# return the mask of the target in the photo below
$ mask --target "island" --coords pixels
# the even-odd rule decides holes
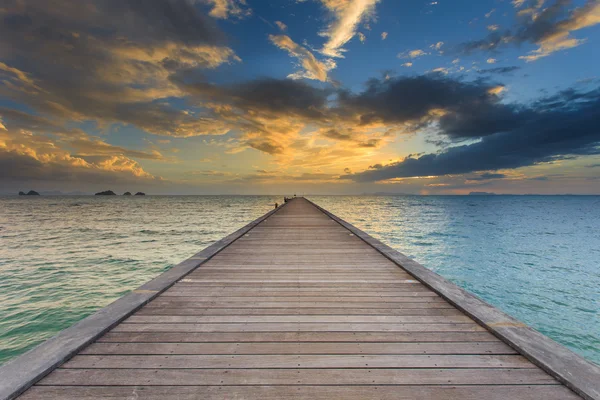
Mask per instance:
[[[122,195],[127,196],[131,196],[132,195],[131,192],[126,192]]]
[[[38,192],[31,190],[30,191],[26,193],[21,191],[19,192],[19,196],[40,196],[40,194]]]
[[[145,193],[141,192],[138,192],[134,195],[137,196],[145,196]]]
[[[109,190],[105,191],[99,192],[95,194],[96,196],[100,195],[104,196],[105,195],[116,195],[113,191]]]

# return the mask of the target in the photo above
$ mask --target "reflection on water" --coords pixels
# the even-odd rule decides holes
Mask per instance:
[[[311,198],[320,205],[457,284],[593,361],[600,364],[600,229],[600,196],[419,196],[377,197],[356,196],[332,197],[315,196]]]
[[[241,196],[111,197],[0,197],[0,363],[28,349],[109,303],[207,246],[270,210],[275,201],[274,197]]]
[[[486,300],[594,361],[600,362],[600,231],[600,198],[559,196],[426,197],[310,196],[315,202]],[[0,362],[7,360],[67,327],[269,210],[280,197],[256,196],[148,196],[144,197],[0,197]]]

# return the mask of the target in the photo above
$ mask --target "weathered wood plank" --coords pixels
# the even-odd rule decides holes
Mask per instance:
[[[427,316],[445,315],[450,316],[454,316],[463,315],[460,311],[453,308],[367,308],[363,309],[347,308],[248,308],[241,310],[238,308],[194,308],[152,307],[145,307],[136,313],[136,316],[149,315],[191,316],[196,315],[273,315],[379,315],[400,316],[404,315]]]
[[[537,368],[521,355],[273,355],[267,354],[258,356],[254,355],[135,355],[122,356],[118,355],[78,355],[64,364],[61,368],[84,368],[89,369],[108,368],[177,369],[228,368],[526,368]]]
[[[430,400],[434,399],[455,400],[505,400],[509,399],[530,400],[570,400],[580,398],[564,387],[555,385],[467,386],[426,386],[422,385],[412,386],[365,386],[354,385],[350,386],[189,386],[170,387],[152,386],[100,386],[96,387],[48,386],[40,386],[33,389],[23,396],[23,400],[87,400],[103,398],[117,399],[172,400],[196,400],[200,398],[205,400],[244,399],[276,400],[285,399],[312,400],[329,400],[334,399],[357,400],[371,399],[386,400]]]
[[[365,324],[357,323],[246,323],[239,324],[235,323],[177,324],[138,324],[122,323],[113,328],[113,332],[345,332],[445,332],[486,331],[483,327],[474,323],[418,324],[392,324],[369,323]]]
[[[508,355],[517,353],[507,345],[501,342],[437,343],[346,343],[329,342],[309,343],[270,342],[266,343],[247,343],[241,342],[221,343],[95,343],[83,350],[78,354],[87,355],[163,355],[177,354],[182,355],[191,354],[205,355],[216,354],[325,354],[382,354],[386,355],[403,354],[468,354],[472,355],[501,354]]]
[[[240,282],[234,281],[208,282],[201,279],[196,279],[184,278],[179,283],[193,284],[199,287],[216,288],[214,287],[235,288],[308,288],[317,289],[326,288],[334,290],[337,289],[355,289],[372,290],[380,288],[384,290],[389,289],[404,288],[408,285],[413,285],[418,286],[422,284],[415,279],[407,282],[398,282],[388,281],[384,283],[378,283],[374,284],[366,283],[342,283],[324,282],[301,282],[297,281],[291,282],[248,282],[244,281]]]
[[[475,342],[490,341],[495,342],[500,341],[487,331],[465,332],[228,332],[128,332],[118,332],[112,331],[99,338],[97,342],[113,342],[178,343],[223,342],[299,342],[303,343],[312,342],[451,342]]]
[[[42,382],[43,386],[56,385],[93,386],[99,385],[110,386],[141,386],[150,384],[156,386],[217,385],[329,385],[334,382],[338,385],[546,385],[558,385],[557,381],[539,369],[380,369],[360,369],[209,369],[203,370],[131,369],[58,369]]]
[[[397,292],[384,294],[370,293],[363,293],[363,295],[352,296],[352,293],[331,293],[327,291],[312,293],[303,293],[300,295],[289,292],[285,293],[248,293],[241,295],[234,293],[221,292],[219,296],[209,295],[201,291],[188,289],[176,288],[164,293],[162,297],[192,297],[231,301],[248,299],[255,302],[257,298],[263,301],[277,301],[289,299],[291,297],[301,299],[307,301],[331,301],[333,299],[341,301],[357,299],[353,301],[373,301],[373,299],[382,299],[396,302],[398,297],[439,297],[436,293],[430,292]]]
[[[418,297],[414,301],[398,302],[315,302],[284,301],[276,302],[264,302],[260,301],[254,302],[234,302],[212,301],[198,302],[194,297],[174,297],[166,298],[160,297],[146,307],[178,307],[201,308],[213,307],[246,309],[249,308],[340,308],[381,308],[385,309],[396,308],[408,308],[412,309],[419,308],[453,308],[451,305],[441,299],[433,301],[421,301]]]
[[[245,399],[276,400],[286,399],[307,400],[329,400],[334,399],[357,400],[371,399],[386,400],[430,400],[434,399],[455,400],[505,400],[509,399],[530,400],[571,400],[579,398],[566,388],[558,385],[461,386],[396,386],[392,385],[378,386],[342,385],[338,386],[175,386],[168,387],[154,386],[100,386],[96,387],[52,386],[40,386],[33,388],[21,400],[88,400],[104,398],[129,400],[133,399],[156,400],[196,400],[200,398],[204,400]]]
[[[169,324],[180,323],[206,324],[211,323],[294,323],[381,323],[424,324],[447,323],[472,323],[474,322],[464,315],[452,316],[374,316],[370,315],[304,316],[300,315],[296,316],[245,316],[241,315],[231,316],[156,316],[134,315],[123,321],[126,323],[140,323],[144,324],[157,323]]]

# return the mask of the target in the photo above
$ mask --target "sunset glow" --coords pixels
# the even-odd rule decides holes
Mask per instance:
[[[21,190],[93,192],[106,189],[164,194],[374,193],[465,194],[474,191],[505,193],[600,193],[600,78],[597,74],[600,61],[600,2],[595,0],[497,1],[286,0],[282,1],[222,0],[111,0],[47,1],[4,0],[0,12],[0,193],[13,194]]]

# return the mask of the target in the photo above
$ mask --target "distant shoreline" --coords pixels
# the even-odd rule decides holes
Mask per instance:
[[[302,196],[330,196],[341,197],[345,196],[352,197],[468,197],[472,198],[485,197],[520,196],[524,197],[531,196],[546,196],[544,197],[557,196],[588,197],[600,196],[600,193],[596,194],[574,194],[570,193],[558,194],[538,194],[532,193],[524,194],[500,193],[454,194],[416,194],[400,193],[396,194],[392,193],[364,193],[360,194],[302,194]],[[282,197],[287,194],[148,194],[136,197],[160,197],[179,196],[202,197]],[[88,197],[103,198],[108,197],[112,198],[116,197],[119,198],[124,197],[128,198],[137,196],[126,196],[122,195],[108,196],[98,196],[93,193],[75,194],[63,193],[65,194],[39,192],[40,196],[21,196],[17,193],[0,193],[2,197],[38,198],[43,197]]]

